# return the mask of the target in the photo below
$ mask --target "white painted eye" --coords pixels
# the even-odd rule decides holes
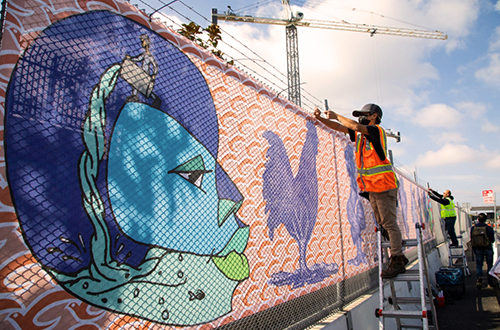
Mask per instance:
[[[206,170],[202,156],[199,155],[167,172],[170,173],[174,173],[180,176],[204,192],[206,192],[202,188],[202,184],[204,175],[213,171],[211,170]]]

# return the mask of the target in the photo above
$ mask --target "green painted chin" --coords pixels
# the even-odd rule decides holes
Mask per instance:
[[[74,276],[69,276],[56,273],[51,273],[63,287],[88,303],[114,312],[150,320],[159,323],[171,325],[184,326],[210,322],[230,312],[233,292],[239,283],[249,276],[249,268],[247,259],[244,254],[239,254],[233,251],[224,257],[201,256],[187,253],[172,252],[159,248],[152,248],[144,261],[139,267],[134,269],[122,264],[110,264],[108,268],[96,270],[94,266],[84,270]]]

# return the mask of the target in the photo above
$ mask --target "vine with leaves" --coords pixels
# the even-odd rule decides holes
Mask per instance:
[[[212,24],[207,27],[208,28],[203,28],[199,25],[193,22],[186,24],[182,24],[182,28],[177,31],[179,33],[203,48],[209,50],[213,54],[219,58],[225,60],[223,56],[224,54],[221,50],[217,49],[218,43],[222,40],[220,26]],[[235,61],[231,60],[226,63],[233,65]],[[207,40],[200,38],[206,33]]]

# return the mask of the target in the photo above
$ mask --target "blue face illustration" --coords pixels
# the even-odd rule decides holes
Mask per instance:
[[[219,208],[219,200],[216,183],[216,161],[210,152],[182,126],[172,117],[147,105],[138,103],[129,103],[122,110],[116,123],[111,141],[108,165],[108,189],[112,208],[117,221],[123,231],[132,238],[142,243],[151,244],[177,250],[207,255],[220,252],[238,228],[236,221],[232,212],[220,215],[225,221],[219,227],[219,214],[231,208]]]
[[[217,161],[218,143],[218,122],[212,97],[203,76],[187,56],[157,34],[126,18],[104,11],[94,11],[59,21],[44,31],[30,47],[16,65],[6,99],[5,145],[8,178],[23,237],[42,267],[66,290],[87,303],[115,312],[174,326],[194,325],[210,322],[231,311],[233,293],[239,283],[249,277],[249,263],[244,253],[250,230],[235,215],[244,198]],[[145,54],[144,41],[150,40],[150,53]],[[154,76],[143,68],[153,67]]]
[[[214,103],[204,77],[187,56],[164,39],[132,21],[105,11],[95,11],[62,20],[45,30],[20,59],[13,74],[6,99],[5,142],[8,178],[24,238],[41,264],[64,273],[74,273],[86,268],[92,261],[91,243],[95,230],[82,200],[85,190],[77,174],[82,153],[88,145],[82,142],[82,124],[89,109],[89,99],[106,70],[115,65],[121,66],[126,55],[137,56],[142,55],[141,36],[148,35],[151,52],[158,70],[152,90],[157,100],[145,97],[140,89],[135,93],[138,99],[130,102],[133,86],[119,73],[112,91],[106,99],[102,133],[103,145],[97,149],[105,154],[97,169],[96,188],[102,201],[102,217],[109,231],[112,259],[138,267],[152,246],[205,255],[217,254],[228,244],[236,230],[245,226],[234,215],[243,199],[236,186],[216,161],[218,149],[218,123]],[[55,47],[54,39],[65,47]],[[141,69],[142,63],[131,63]]]

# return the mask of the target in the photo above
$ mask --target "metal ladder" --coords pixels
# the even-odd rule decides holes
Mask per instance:
[[[416,246],[418,250],[418,270],[408,270],[404,273],[390,279],[383,279],[379,276],[379,308],[375,309],[375,314],[379,319],[379,330],[385,329],[385,319],[391,318],[396,319],[397,330],[406,329],[438,329],[437,318],[428,271],[427,259],[425,253],[422,237],[422,231],[423,227],[418,223],[415,225],[418,238],[403,240],[403,247],[407,247]],[[409,287],[411,282],[419,282],[420,297],[396,297],[395,282],[408,282]],[[382,242],[382,236],[380,230],[377,233],[378,244],[379,270],[380,275],[382,269],[384,249],[390,248],[390,242]],[[392,296],[388,298],[390,304],[391,302],[394,309],[384,310],[384,282],[389,282]],[[422,325],[408,324],[401,323],[405,319],[418,319],[422,320]],[[402,310],[400,305],[412,305],[417,306],[418,310]],[[432,322],[428,322],[431,317]],[[427,290],[428,296],[425,294]]]
[[[449,267],[452,268],[462,268],[463,270],[463,274],[466,276],[471,276],[470,270],[468,265],[467,258],[465,254],[465,250],[463,244],[463,239],[462,235],[456,236],[459,241],[459,245],[454,247],[449,245]],[[461,260],[461,264],[459,265],[455,265],[455,260]],[[459,254],[456,254],[456,250],[458,250],[459,248],[460,250]]]

